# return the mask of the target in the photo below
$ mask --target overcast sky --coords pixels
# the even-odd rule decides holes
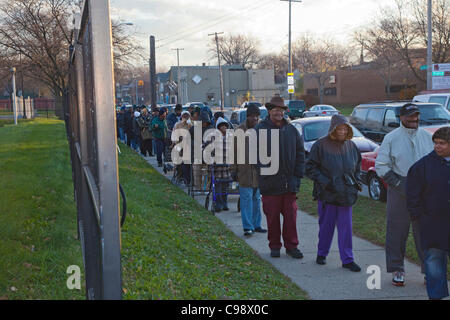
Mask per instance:
[[[288,19],[289,5],[288,1],[272,0],[227,0],[223,1],[211,0],[111,0],[111,13],[113,18],[119,18],[124,22],[131,22],[135,24],[129,28],[137,32],[142,45],[149,51],[149,36],[154,34],[156,41],[156,61],[158,69],[168,70],[171,66],[177,64],[176,51],[170,50],[176,48],[185,48],[180,53],[180,65],[200,65],[204,63],[213,65],[217,64],[217,60],[212,58],[208,48],[208,43],[211,39],[208,34],[216,32],[223,32],[227,34],[245,34],[259,39],[261,52],[266,53],[279,53],[281,48],[288,44]],[[318,36],[333,38],[342,43],[346,42],[355,29],[369,22],[378,14],[380,6],[392,4],[394,0],[304,0],[300,3],[292,3],[292,37],[293,41],[304,32],[308,32]]]

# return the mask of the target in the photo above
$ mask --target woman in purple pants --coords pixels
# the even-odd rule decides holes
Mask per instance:
[[[352,207],[356,201],[358,193],[361,189],[360,170],[361,156],[359,151],[352,139],[353,131],[346,118],[341,115],[334,115],[331,120],[329,134],[315,142],[311,150],[306,166],[306,175],[314,181],[313,197],[318,201],[319,225],[319,235],[318,252],[316,262],[320,265],[324,265],[332,242],[335,226],[338,231],[338,246],[343,267],[355,272],[362,270],[354,261],[352,247]]]

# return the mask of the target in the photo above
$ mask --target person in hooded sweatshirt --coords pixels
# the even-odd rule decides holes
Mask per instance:
[[[222,151],[222,156],[221,163],[215,163],[219,165],[214,166],[214,178],[220,181],[215,183],[217,198],[215,210],[216,212],[225,211],[229,211],[228,204],[228,196],[227,194],[229,183],[232,179],[230,170],[230,166],[226,162],[226,156],[229,151],[230,145],[231,140],[227,138],[229,138],[231,133],[227,132],[230,127],[229,123],[223,118],[219,117],[216,121],[216,129],[220,130],[222,140],[218,145],[223,148]]]
[[[360,169],[361,155],[355,143],[351,140],[354,133],[345,116],[335,114],[332,118],[328,135],[317,140],[312,147],[306,165],[306,174],[314,183],[313,196],[318,202],[319,228],[319,238],[316,264],[324,265],[331,246],[335,227],[337,227],[338,235],[338,244],[342,266],[354,272],[358,272],[362,270],[354,261],[352,246],[352,207],[356,202],[358,193],[361,189]]]

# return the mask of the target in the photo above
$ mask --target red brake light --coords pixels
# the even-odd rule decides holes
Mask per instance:
[[[322,114],[326,114],[326,111],[323,111]]]

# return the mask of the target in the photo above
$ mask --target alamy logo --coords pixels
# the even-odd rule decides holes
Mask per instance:
[[[172,134],[172,142],[177,143],[171,152],[172,161],[177,165],[182,163],[191,164],[194,159],[193,164],[200,164],[204,163],[209,164],[259,164],[261,167],[261,175],[273,175],[277,173],[279,168],[279,129],[273,129],[272,130],[260,129],[258,132],[252,128],[245,131],[241,129],[233,130],[228,129],[224,135],[217,129],[209,129],[202,134],[202,126],[201,122],[194,121],[194,139],[192,139],[190,132],[185,129],[176,129]],[[248,142],[246,151],[246,139]],[[193,149],[190,143],[194,143]]]
[[[68,289],[70,290],[74,290],[75,289],[80,290],[81,288],[81,271],[79,266],[75,265],[72,265],[68,267],[66,272],[70,275],[67,280],[66,284]]]
[[[367,274],[372,274],[368,278],[366,283],[369,290],[377,289],[380,290],[381,288],[381,270],[379,266],[375,265],[370,265],[367,269]]]

